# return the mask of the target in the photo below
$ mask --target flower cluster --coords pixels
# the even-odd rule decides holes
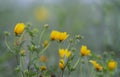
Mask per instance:
[[[61,32],[56,30],[52,30],[48,37],[46,38],[43,37],[46,36],[45,32],[46,32],[48,28],[48,24],[44,25],[43,27],[43,31],[39,32],[39,30],[35,29],[34,30],[30,24],[25,25],[24,23],[19,23],[15,26],[14,30],[15,36],[13,49],[7,42],[5,38],[5,43],[7,47],[12,54],[16,56],[16,61],[18,65],[16,68],[17,74],[18,72],[19,77],[54,77],[56,76],[61,77],[66,76],[64,77],[69,77],[72,71],[79,71],[79,76],[82,77],[83,72],[86,71],[93,75],[95,77],[99,74],[101,75],[99,76],[104,76],[104,71],[108,71],[106,73],[107,76],[106,77],[110,74],[111,70],[113,72],[112,74],[116,73],[114,72],[117,67],[117,61],[114,60],[110,58],[103,57],[99,55],[95,54],[85,45],[80,46],[81,37],[83,36],[77,35],[72,37],[71,38],[67,32]],[[54,41],[60,41],[56,43],[55,43],[57,47],[55,48],[58,54],[58,55],[52,52],[51,43],[52,45]],[[50,64],[50,55],[52,55],[52,58],[56,59],[54,64],[54,61],[51,66]],[[44,13],[43,15],[39,17],[45,18]],[[90,64],[90,62],[93,66],[94,68],[93,70]],[[47,52],[48,51],[52,54],[48,54]],[[45,12],[43,8],[43,13]],[[61,71],[58,73],[59,69]],[[79,48],[75,47],[78,46],[79,46]],[[67,42],[63,42],[67,40]],[[58,57],[58,58],[55,57],[59,56]],[[92,72],[94,71],[95,73]],[[96,71],[97,69],[97,73]],[[69,72],[69,76],[68,74]],[[89,75],[87,76],[89,77]],[[64,44],[66,45],[63,45]],[[96,73],[98,74],[95,74]]]

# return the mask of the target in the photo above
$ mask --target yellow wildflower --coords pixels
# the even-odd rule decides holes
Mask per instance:
[[[84,45],[83,44],[80,50],[81,55],[84,56],[90,55],[90,51],[91,52],[88,48],[87,50],[87,47]]]
[[[44,7],[39,8],[35,9],[35,16],[38,21],[43,21],[48,19],[48,10]]]
[[[95,61],[93,60],[88,61],[93,64],[93,65],[97,71],[102,71],[103,69],[103,67]]]
[[[65,55],[65,53],[64,49],[59,49],[59,54],[62,59]]]
[[[108,69],[112,71],[113,70],[115,70],[117,66],[117,62],[112,60],[113,61],[108,62]]]
[[[41,56],[40,59],[40,61],[45,62],[47,61],[47,57],[45,56]]]
[[[61,32],[54,30],[53,30],[50,35],[51,40],[59,40],[60,42],[66,40],[64,39],[68,39],[67,38],[69,35],[65,32]]]
[[[23,33],[25,27],[24,23],[20,23],[16,24],[16,25],[14,29],[15,34],[17,35]]]
[[[103,69],[103,67],[97,63],[95,67],[97,71],[102,71]]]
[[[60,32],[55,30],[53,30],[50,35],[51,40],[58,40],[59,38]]]
[[[71,53],[72,52],[67,50],[69,49],[59,49],[59,54],[62,59],[65,55],[68,59],[70,57]]]
[[[94,66],[98,63],[96,61],[92,60],[88,61],[93,64]]]
[[[62,58],[59,62],[59,66],[61,70],[63,70],[65,65],[64,62],[64,60]]]
[[[69,58],[71,54],[71,51],[68,51],[66,48],[65,53],[66,57]]]
[[[64,41],[69,35],[65,32],[61,32],[59,36],[59,41]]]
[[[41,72],[42,71],[44,71],[48,68],[45,66],[46,65],[40,67]]]

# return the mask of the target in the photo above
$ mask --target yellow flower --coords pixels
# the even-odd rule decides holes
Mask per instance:
[[[21,50],[20,53],[21,56],[25,56],[26,52],[25,50]]]
[[[16,25],[14,29],[15,34],[17,35],[23,33],[25,27],[24,23],[20,23],[16,24]]]
[[[59,54],[62,59],[65,55],[65,53],[64,49],[59,49]]]
[[[47,61],[47,57],[45,56],[41,56],[40,59],[40,61],[45,62]]]
[[[35,9],[35,16],[38,21],[43,21],[48,19],[48,10],[44,7],[39,8]]]
[[[98,63],[96,61],[92,60],[88,61],[93,64],[94,66]]]
[[[97,71],[102,71],[103,69],[103,67],[97,63],[95,67]]]
[[[55,30],[53,30],[50,35],[51,40],[58,40],[59,38],[60,32]]]
[[[93,60],[88,61],[93,64],[93,65],[97,71],[102,71],[103,69],[103,67],[95,61]]]
[[[90,51],[91,52],[88,48],[87,50],[87,47],[84,45],[83,44],[80,50],[81,55],[84,56],[90,55]]]
[[[62,58],[59,62],[59,66],[61,70],[63,70],[65,65],[64,62],[64,60]]]
[[[45,66],[41,66],[40,69],[42,71],[44,71],[48,68]]]
[[[67,38],[69,35],[65,32],[61,32],[59,36],[59,41],[65,41],[63,40],[67,39]]]
[[[65,55],[68,59],[70,57],[71,53],[72,52],[67,50],[69,49],[59,49],[59,54],[61,58],[64,58]]]
[[[64,39],[68,39],[67,38],[69,35],[65,32],[61,32],[54,30],[53,30],[50,35],[51,40],[59,40],[60,42],[66,40]]]
[[[112,60],[113,61],[108,62],[108,69],[112,71],[113,70],[115,70],[117,66],[117,62]]]

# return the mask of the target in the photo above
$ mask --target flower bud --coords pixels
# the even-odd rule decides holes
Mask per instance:
[[[47,28],[50,26],[47,24],[45,24],[44,27]]]
[[[24,23],[20,23],[16,24],[16,25],[14,29],[14,33],[17,35],[22,34],[24,30],[25,26]]]
[[[29,72],[26,68],[26,70],[24,70],[24,72],[27,76],[29,73]]]
[[[6,31],[3,33],[7,36],[11,35],[9,34],[11,33]]]
[[[21,56],[25,56],[26,52],[25,50],[21,50],[20,53]]]

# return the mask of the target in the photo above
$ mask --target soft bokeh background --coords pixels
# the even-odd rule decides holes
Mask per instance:
[[[14,28],[15,24],[21,22],[28,23],[32,23],[34,27],[38,27],[43,25],[44,24],[49,24],[50,28],[50,30],[55,29],[62,31],[66,31],[72,35],[77,34],[84,36],[84,38],[81,43],[86,45],[94,52],[99,54],[105,52],[103,51],[108,51],[108,52],[112,51],[115,52],[115,57],[118,62],[119,62],[120,55],[119,51],[120,52],[120,26],[120,0],[0,0],[0,77],[14,77],[14,71],[12,71],[16,64],[15,65],[15,60],[13,56],[9,54],[4,43],[4,31],[8,31],[12,33]],[[36,9],[39,9],[39,11],[41,7],[47,17],[44,18],[39,20],[35,16]],[[12,37],[9,38],[10,43],[12,43]],[[120,75],[118,71],[116,74],[116,77]],[[15,34],[14,33],[10,35],[12,36]]]

